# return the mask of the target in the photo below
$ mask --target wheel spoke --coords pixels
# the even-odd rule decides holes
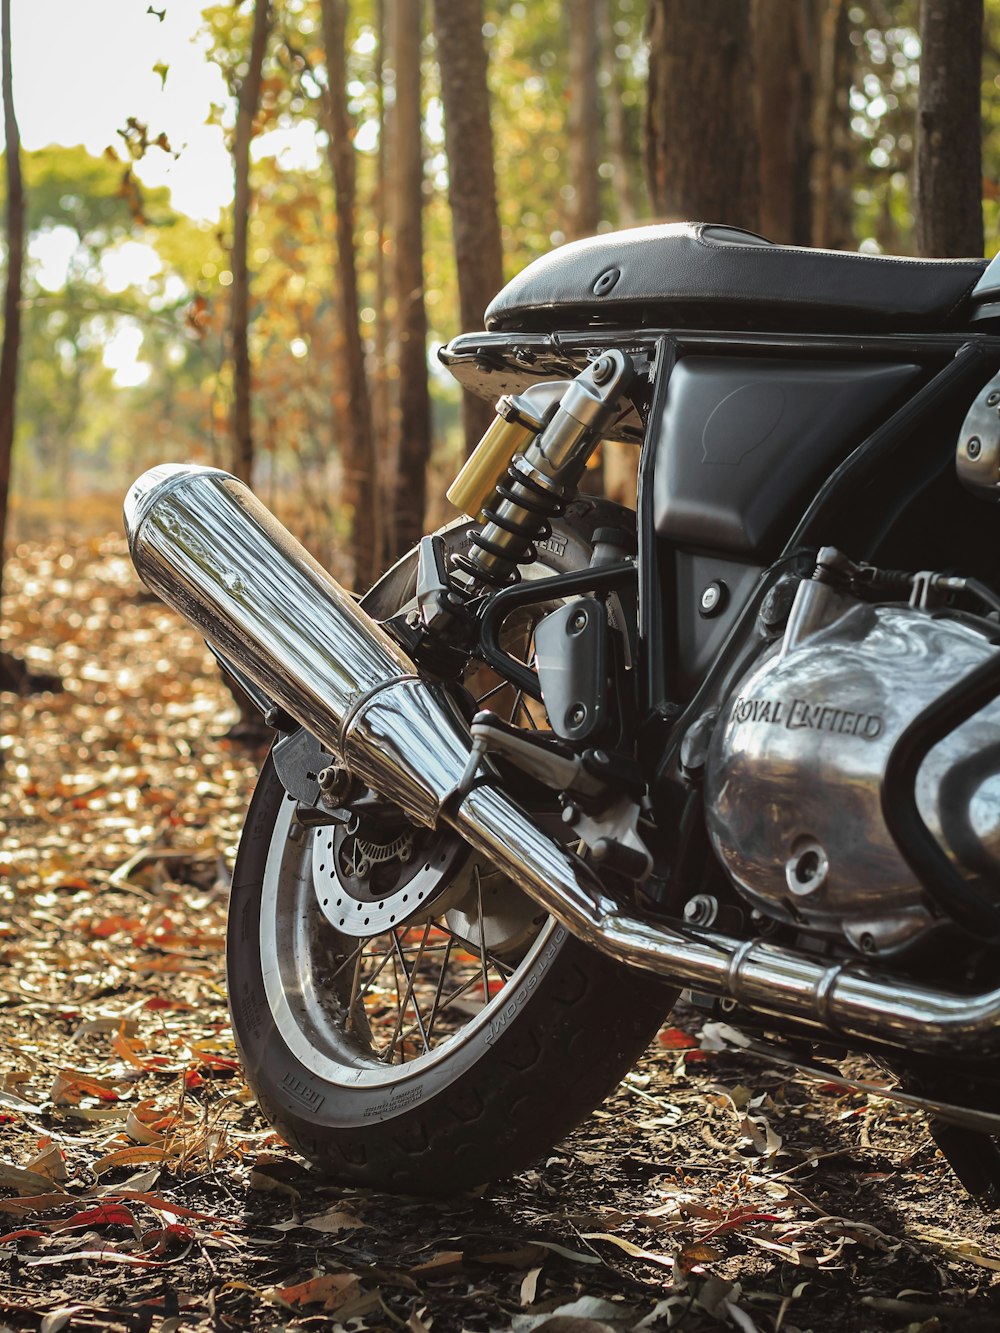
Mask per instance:
[[[475,699],[476,706],[478,707],[499,693],[508,688],[509,682],[501,679],[500,683],[494,686]]]
[[[538,725],[533,718],[529,709],[524,701],[523,691],[518,690],[515,699],[510,721],[514,721],[519,711],[526,720],[529,726],[533,730],[539,730]]]
[[[392,946],[390,945],[384,953],[378,966],[375,970],[367,979],[362,989],[357,996],[358,1001],[362,1001],[368,993],[372,985],[390,960],[394,962]]]
[[[347,1019],[345,1025],[345,1030],[350,1031],[353,1025],[355,1006],[355,998],[357,994],[363,960],[363,944],[356,952],[356,963],[349,995]],[[360,997],[356,1003],[360,1004]]]
[[[479,947],[484,997],[484,1009],[489,1003],[489,990],[488,967],[486,955],[484,917],[482,897],[481,878],[478,863],[474,866],[479,936]]]
[[[427,1039],[430,1040],[439,1010],[439,1006],[445,982],[446,974],[455,937],[449,933],[444,954],[439,971],[427,1032]]]
[[[407,1004],[412,1003],[416,1022],[416,1028],[419,1032],[426,1052],[430,1049],[422,1017],[413,991],[414,979],[419,966],[431,924],[429,921],[425,927],[419,950],[412,969],[408,969],[396,929],[391,932],[395,951],[394,968],[397,960],[400,968],[407,980],[405,995],[399,1001],[397,981],[397,994],[398,1010],[396,1026],[387,1050],[380,1052],[379,1058],[391,1063],[403,1026]]]
[[[354,951],[347,955],[329,979],[328,985],[332,985],[353,962],[356,965],[358,959],[363,953],[365,945],[368,941],[362,939]]]
[[[468,978],[438,1006],[437,1014],[442,1013],[471,989],[480,984],[480,979],[478,972]],[[416,1030],[416,1026],[412,1025],[400,1034],[400,1040],[404,1040]]]

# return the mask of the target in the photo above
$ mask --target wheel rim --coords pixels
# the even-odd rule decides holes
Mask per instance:
[[[435,915],[400,927],[380,917],[371,921],[378,932],[364,938],[338,931],[332,902],[325,909],[314,880],[321,859],[314,855],[315,839],[329,837],[329,830],[306,830],[294,820],[295,801],[285,796],[273,830],[262,887],[260,927],[261,964],[268,1005],[286,1046],[306,1070],[335,1086],[392,1091],[392,1112],[405,1106],[405,1088],[447,1060],[456,1073],[502,1025],[512,997],[519,1005],[531,988],[525,982],[562,928],[498,871],[469,855],[459,893],[447,891],[433,903]],[[476,664],[463,681],[479,706],[488,706],[534,731],[547,726],[543,708],[484,666]],[[530,657],[530,635],[545,606],[506,623],[503,646],[521,657]],[[538,562],[528,576],[538,579],[557,571]],[[379,1116],[389,1110],[388,1102],[373,1105]]]
[[[310,840],[293,820],[295,802],[284,800],[274,829],[261,902],[261,961],[268,1004],[287,1047],[306,1069],[336,1085],[389,1084],[427,1069],[480,1037],[503,1002],[502,991],[528,972],[557,924],[542,914],[542,923],[520,958],[506,960],[489,949],[484,930],[476,952],[449,925],[445,914],[416,927],[394,928],[363,940],[339,934],[322,914],[313,889]],[[491,875],[474,863],[476,906],[484,921],[484,895]]]

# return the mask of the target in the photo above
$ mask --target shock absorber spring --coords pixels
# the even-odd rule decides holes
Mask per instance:
[[[519,567],[537,559],[536,543],[550,534],[550,522],[573,496],[588,459],[601,438],[601,431],[618,413],[620,400],[634,374],[630,358],[615,348],[595,359],[569,384],[545,426],[513,460],[481,512],[482,524],[472,535],[470,554],[455,557],[453,563],[468,578],[470,591],[477,586],[499,587],[519,580]]]
[[[538,558],[535,543],[551,535],[550,520],[563,512],[564,506],[559,489],[548,477],[534,471],[522,455],[517,455],[496,487],[491,505],[482,511],[483,524],[469,537],[474,551],[469,555],[456,555],[453,560],[454,566],[470,575],[475,582],[498,588],[520,580],[519,567],[532,563]]]

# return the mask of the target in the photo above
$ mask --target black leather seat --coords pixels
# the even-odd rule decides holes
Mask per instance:
[[[556,249],[530,264],[495,297],[486,311],[487,330],[574,328],[609,323],[664,327],[702,327],[865,332],[871,330],[929,331],[963,327],[972,311],[969,296],[988,265],[985,259],[925,260],[774,245],[753,233],[714,224],[686,223],[645,226],[576,241]]]

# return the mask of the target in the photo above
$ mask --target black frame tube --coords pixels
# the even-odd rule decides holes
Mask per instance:
[[[488,597],[481,613],[479,640],[479,654],[487,663],[524,693],[539,701],[542,697],[537,674],[504,650],[499,644],[499,635],[504,619],[513,611],[522,606],[583,592],[611,592],[637,577],[635,561],[629,560],[517,584]]]

